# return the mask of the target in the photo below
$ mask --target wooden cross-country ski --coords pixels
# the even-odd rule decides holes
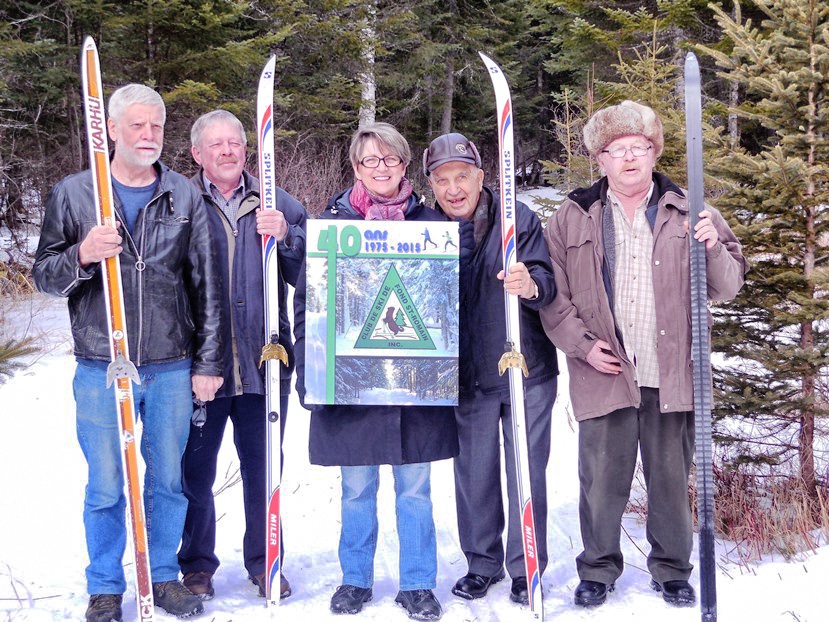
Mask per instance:
[[[125,480],[127,508],[134,558],[136,595],[139,621],[150,622],[154,617],[154,605],[144,505],[138,464],[135,434],[135,411],[132,383],[141,383],[136,367],[130,360],[119,255],[104,259],[100,268],[103,283],[109,328],[111,362],[107,369],[107,386],[114,386],[114,396],[118,413],[119,432],[122,448],[122,468]],[[81,73],[87,138],[98,225],[116,226],[110,167],[106,122],[98,52],[92,37],[85,37],[81,57]]]

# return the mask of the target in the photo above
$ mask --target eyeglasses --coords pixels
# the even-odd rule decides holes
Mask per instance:
[[[378,168],[382,161],[387,167],[392,168],[401,164],[403,160],[399,157],[395,155],[388,155],[382,158],[379,158],[375,156],[369,156],[359,161],[358,163],[367,168]]]
[[[602,150],[601,153],[607,153],[612,158],[617,159],[625,157],[628,151],[635,157],[641,157],[646,155],[653,147],[652,145],[647,147],[638,145],[633,146],[628,148],[620,145],[608,150],[609,149]]]

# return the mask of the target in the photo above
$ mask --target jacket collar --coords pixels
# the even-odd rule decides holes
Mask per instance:
[[[245,194],[245,198],[254,195],[259,196],[259,183],[258,179],[250,174],[245,170],[243,170],[242,175],[244,180]],[[210,192],[204,185],[203,167],[199,167],[198,171],[191,177],[191,181],[196,185],[200,192],[208,198],[210,198]]]
[[[664,174],[654,171],[652,175],[654,186],[654,190],[647,210],[652,213],[648,219],[655,218],[655,211],[659,205],[669,205],[677,208],[682,212],[687,212],[687,204],[685,193]],[[608,183],[605,175],[598,182],[587,188],[579,188],[569,194],[568,198],[578,204],[585,213],[589,211],[590,207],[598,201],[604,204],[607,198]]]

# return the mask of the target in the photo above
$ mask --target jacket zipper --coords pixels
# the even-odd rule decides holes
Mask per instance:
[[[141,246],[140,249],[125,225],[124,230],[136,256],[134,266],[137,273],[138,320],[137,343],[137,352],[133,355],[136,366],[140,366],[142,362],[143,324],[143,273],[146,267],[143,257],[145,249],[146,239],[146,233],[147,211],[150,206],[161,198],[165,194],[169,191],[163,190],[156,195],[145,205],[143,213],[141,213]],[[173,197],[171,193],[169,200],[171,213],[174,213]]]

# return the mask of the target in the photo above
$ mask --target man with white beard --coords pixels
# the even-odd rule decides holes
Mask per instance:
[[[199,400],[211,401],[222,384],[221,337],[221,276],[216,266],[215,246],[200,195],[187,178],[159,163],[166,113],[162,97],[146,86],[131,84],[115,90],[109,101],[108,133],[115,146],[110,166],[118,223],[97,225],[90,170],[65,177],[49,194],[33,272],[36,285],[43,292],[67,297],[77,363],[73,387],[76,401],[77,435],[89,467],[83,517],[90,562],[86,570],[89,604],[85,618],[87,622],[121,621],[121,600],[126,587],[122,561],[126,542],[125,501],[116,405],[112,388],[107,386],[107,369],[111,361],[107,312],[101,275],[103,259],[119,255],[130,354],[141,381],[133,384],[136,411],[142,422],[141,449],[146,467],[144,494],[154,603],[179,618],[203,613],[203,603],[179,582],[177,551],[188,504],[181,487],[181,460],[187,440],[192,409],[192,391]]]

